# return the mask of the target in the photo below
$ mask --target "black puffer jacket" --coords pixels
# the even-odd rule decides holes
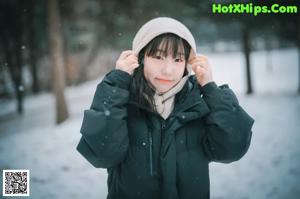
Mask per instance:
[[[196,199],[209,198],[209,177],[208,164],[212,161],[227,163],[238,160],[246,153],[249,147],[252,133],[251,129],[254,121],[239,105],[238,101],[231,89],[226,85],[219,87],[212,81],[201,88],[197,82],[195,76],[191,76],[181,91],[175,96],[175,108],[166,121],[158,114],[150,111],[147,107],[142,107],[137,103],[133,94],[129,92],[131,77],[128,73],[118,70],[111,70],[98,86],[90,109],[85,111],[81,131],[82,136],[76,149],[96,168],[108,168],[108,199]]]

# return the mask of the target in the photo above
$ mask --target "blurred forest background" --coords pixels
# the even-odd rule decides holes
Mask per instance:
[[[238,51],[243,53],[245,63],[241,66],[246,68],[244,80],[246,82],[245,93],[250,94],[254,92],[252,84],[250,55],[253,51],[278,49],[290,47],[296,47],[300,54],[300,25],[299,14],[268,14],[255,16],[243,14],[212,14],[211,7],[213,2],[229,3],[234,1],[201,1],[195,0],[183,1],[175,0],[171,2],[156,0],[149,1],[117,0],[88,0],[84,1],[76,0],[0,0],[0,26],[1,30],[0,37],[0,100],[16,100],[16,111],[21,114],[27,108],[22,105],[25,97],[31,95],[35,95],[41,92],[53,92],[56,98],[57,118],[57,123],[64,121],[68,116],[67,103],[64,98],[64,87],[72,85],[77,85],[100,76],[114,68],[115,61],[121,51],[127,49],[131,49],[131,43],[135,33],[141,25],[153,17],[164,16],[173,17],[180,20],[189,27],[194,35],[199,46],[199,53],[212,53]],[[297,1],[284,1],[285,5],[295,5]],[[269,0],[262,3],[270,5],[276,1]],[[297,89],[300,94],[300,81]],[[270,71],[272,66],[270,61]]]

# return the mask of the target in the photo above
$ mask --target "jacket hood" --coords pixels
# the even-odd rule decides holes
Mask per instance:
[[[165,33],[173,33],[186,40],[191,47],[191,51],[189,56],[189,60],[191,60],[196,54],[196,45],[195,40],[189,29],[183,24],[180,22],[172,18],[166,17],[159,17],[151,20],[147,22],[139,29],[134,38],[132,44],[132,49],[134,52],[136,56],[137,56],[142,49],[143,48],[153,39],[158,36]]]

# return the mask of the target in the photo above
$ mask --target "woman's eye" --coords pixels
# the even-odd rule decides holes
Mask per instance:
[[[159,59],[163,58],[162,57],[158,55],[155,55],[154,58]]]
[[[180,58],[177,58],[176,57],[175,62],[181,62],[184,61]]]

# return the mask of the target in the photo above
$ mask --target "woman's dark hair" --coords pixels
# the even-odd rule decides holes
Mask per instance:
[[[137,102],[141,105],[149,108],[153,111],[156,111],[153,97],[155,92],[149,85],[144,75],[144,59],[145,55],[148,56],[155,56],[159,48],[160,47],[164,49],[161,49],[166,57],[168,53],[172,53],[173,58],[175,58],[182,47],[183,47],[186,64],[188,60],[191,48],[187,41],[176,35],[172,33],[166,33],[158,36],[151,40],[140,52],[138,56],[138,61],[140,66],[136,68],[133,74],[133,80],[131,86],[131,95],[133,92],[136,98],[137,98]],[[185,65],[185,70],[183,76],[188,74],[187,68]]]

